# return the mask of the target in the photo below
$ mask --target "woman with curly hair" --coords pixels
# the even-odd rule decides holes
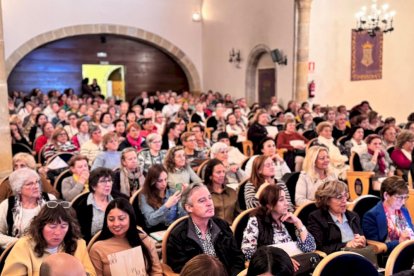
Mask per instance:
[[[183,184],[185,187],[192,183],[198,183],[203,181],[200,178],[192,169],[187,162],[187,159],[185,154],[184,147],[180,146],[175,146],[168,151],[164,161],[164,165],[168,173],[167,183],[170,188],[175,188],[176,184]]]
[[[28,230],[28,234],[17,241],[6,260],[2,275],[39,275],[40,266],[44,258],[52,254],[60,252],[64,252],[74,256],[83,264],[85,271],[91,275],[96,275],[88,254],[85,241],[80,238],[81,236],[79,226],[69,202],[63,201],[48,201],[39,213],[33,220]]]

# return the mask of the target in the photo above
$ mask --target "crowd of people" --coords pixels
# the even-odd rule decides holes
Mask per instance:
[[[236,275],[245,268],[245,261],[251,261],[246,275],[255,275],[254,269],[269,269],[260,273],[274,273],[273,262],[264,267],[265,256],[278,255],[282,261],[278,265],[283,276],[300,271],[302,259],[295,256],[320,250],[328,254],[344,249],[367,248],[367,238],[386,243],[389,254],[398,243],[414,238],[414,228],[404,203],[408,197],[407,180],[410,176],[414,143],[414,114],[409,115],[407,123],[397,124],[394,118],[382,119],[365,101],[349,109],[342,105],[324,108],[317,104],[289,102],[285,110],[274,96],[269,106],[247,105],[245,97],[235,100],[230,96],[210,91],[196,96],[190,93],[158,92],[150,95],[145,91],[130,102],[103,97],[100,93],[88,93],[78,96],[70,89],[45,93],[35,89],[28,96],[14,91],[9,99],[10,127],[14,152],[12,173],[0,186],[0,245],[2,249],[14,243],[1,275],[39,274],[43,262],[53,255],[66,253],[75,257],[89,275],[112,275],[108,255],[139,246],[142,250],[146,275],[162,275],[163,269],[154,241],[148,234],[155,231],[165,230],[178,219],[188,216],[171,231],[167,245],[168,257],[164,262],[175,272],[188,272],[193,263],[202,262],[200,256],[220,271],[221,275]],[[370,191],[383,199],[362,218],[346,208],[350,193],[346,184],[351,158],[358,155],[363,170],[373,172]],[[230,226],[244,209],[252,209],[240,245],[235,239]],[[310,215],[306,224],[294,214],[295,208],[313,202],[319,208]],[[285,183],[286,175],[300,174],[293,193]],[[89,252],[85,247],[96,234],[97,238]],[[245,151],[245,142],[252,142],[251,155]],[[274,245],[284,250],[263,250],[268,245]],[[60,159],[59,167],[51,166]],[[66,255],[56,255],[66,261]]]

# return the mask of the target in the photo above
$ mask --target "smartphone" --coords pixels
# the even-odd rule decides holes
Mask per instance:
[[[182,192],[182,183],[176,183],[175,188],[176,191],[178,191]]]

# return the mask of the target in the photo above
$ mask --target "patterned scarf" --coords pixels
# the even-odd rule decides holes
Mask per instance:
[[[384,210],[386,215],[387,225],[388,238],[392,241],[399,240],[401,233],[405,228],[405,220],[402,214],[401,210],[395,210],[395,213],[393,214],[392,213],[390,209],[384,205]],[[395,216],[393,221],[393,216],[394,214]]]
[[[15,195],[15,203],[11,211],[12,211],[13,217],[13,221],[12,236],[15,237],[19,238],[24,235],[24,233],[26,229],[22,229],[22,224],[21,226],[23,213],[23,208],[21,200],[21,195],[17,195],[16,197]],[[39,211],[43,205],[45,205],[46,202],[42,196],[40,194],[40,198],[38,200],[38,206],[34,208],[39,208]]]
[[[132,138],[128,133],[126,137],[128,141],[131,145],[133,147],[137,150],[140,150],[141,149],[142,137],[140,136],[139,135],[137,139]]]

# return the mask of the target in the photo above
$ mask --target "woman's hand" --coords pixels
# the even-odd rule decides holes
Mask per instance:
[[[299,262],[292,258],[291,259],[294,269],[294,272],[297,272],[299,270],[300,264]]]
[[[300,229],[303,225],[303,224],[299,218],[292,213],[290,212],[289,212],[285,214],[280,218],[281,223],[282,222],[286,222],[294,224],[296,228]]]
[[[402,231],[399,239],[399,243],[403,242],[407,240],[410,240],[410,235],[408,231],[407,230],[403,230],[405,231]]]
[[[90,175],[89,171],[83,171],[79,176],[79,180],[77,181],[83,185],[85,185],[86,181],[88,181],[89,177],[89,173]]]
[[[272,157],[272,158],[275,162],[278,161],[281,163],[285,162],[284,161],[284,159],[277,153],[275,153]]]
[[[236,173],[237,173],[237,172],[239,168],[240,167],[236,164],[232,164],[231,166],[230,164],[229,170],[230,168],[231,172]]]
[[[180,191],[176,191],[174,194],[169,197],[165,204],[166,207],[169,208],[170,208],[178,203],[181,198],[181,193]]]

